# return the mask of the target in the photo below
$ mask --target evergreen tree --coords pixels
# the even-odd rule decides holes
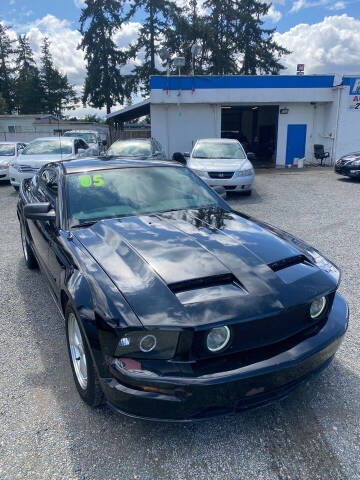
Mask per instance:
[[[128,78],[121,73],[121,68],[126,62],[126,55],[118,48],[113,40],[114,33],[121,28],[122,22],[121,14],[123,7],[123,0],[86,0],[80,19],[80,31],[83,37],[79,47],[85,51],[85,56],[87,72],[82,101],[96,108],[106,106],[107,114],[111,112],[111,107],[117,103],[123,103],[124,99],[129,96],[127,85]]]
[[[6,114],[8,110],[7,104],[2,95],[0,91],[0,115]]]
[[[127,20],[131,18],[142,9],[145,15],[144,20],[140,29],[138,39],[132,50],[133,57],[139,54],[144,57],[141,65],[136,65],[134,69],[134,77],[135,89],[141,91],[146,94],[149,92],[149,79],[151,75],[162,73],[156,67],[155,61],[157,52],[161,46],[161,40],[172,27],[174,20],[179,14],[179,10],[171,0],[132,0],[129,13],[126,18]]]
[[[279,61],[281,56],[291,53],[286,49],[280,46],[273,40],[274,29],[263,29],[264,21],[262,20],[267,14],[271,5],[260,0],[207,0],[204,5],[208,11],[205,19],[208,31],[208,38],[209,63],[208,74],[237,73],[248,75],[265,74],[277,74],[284,68]]]
[[[13,43],[15,42],[9,38],[6,27],[0,23],[0,91],[2,95],[3,99],[6,103],[6,112],[11,113],[14,107],[14,83],[13,74],[14,70],[11,66],[11,61],[14,50]]]
[[[40,80],[39,71],[35,63],[30,45],[25,35],[18,37],[18,45],[16,62],[18,74],[15,83],[15,94],[16,106],[20,114],[31,114],[43,112],[43,93]]]
[[[50,51],[50,44],[48,38],[45,37],[42,44],[42,52],[40,73],[40,77],[43,93],[43,108],[47,113],[61,116],[63,108],[70,109],[74,108],[74,103],[77,101],[75,92],[73,88],[69,83],[66,75],[61,74],[54,66]]]

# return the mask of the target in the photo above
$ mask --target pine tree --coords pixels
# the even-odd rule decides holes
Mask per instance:
[[[263,19],[267,14],[271,5],[260,0],[207,0],[204,4],[208,11],[205,19],[208,31],[208,38],[209,64],[208,73],[215,74],[227,74],[238,73],[247,75],[266,74],[277,74],[284,68],[279,59],[290,52],[277,44],[273,39],[274,29],[263,29],[264,23]]]
[[[0,91],[0,115],[6,114],[8,110],[7,104]]]
[[[76,101],[76,95],[73,87],[69,83],[66,75],[61,74],[58,69],[54,66],[50,51],[50,43],[47,37],[45,37],[42,44],[42,52],[40,73],[40,77],[43,93],[43,108],[47,113],[61,116],[63,108],[70,109],[74,108],[74,104]]]
[[[111,107],[118,103],[123,103],[125,98],[129,95],[127,88],[127,77],[122,75],[121,68],[126,64],[126,55],[118,48],[113,40],[114,33],[121,28],[122,22],[121,14],[123,7],[122,0],[87,0],[80,16],[80,31],[83,37],[79,47],[85,51],[85,56],[87,72],[82,101],[96,108],[106,106],[107,114],[111,112]]]
[[[14,54],[14,41],[10,39],[7,33],[7,28],[0,22],[0,91],[2,95],[3,99],[6,103],[6,112],[11,113],[14,107],[14,83],[13,74],[14,70],[11,66],[12,55]]]
[[[39,71],[35,63],[30,45],[25,35],[18,37],[18,45],[16,62],[18,75],[15,81],[15,95],[16,107],[21,114],[33,114],[43,112],[43,93],[40,80]]]
[[[179,14],[179,10],[171,0],[133,0],[130,6],[130,11],[126,18],[127,20],[133,17],[139,10],[143,10],[145,17],[139,32],[137,41],[132,50],[133,58],[137,55],[143,56],[143,60],[141,65],[136,65],[134,69],[135,88],[146,94],[149,92],[149,79],[151,75],[162,73],[156,66],[156,55],[161,45],[162,38],[172,27],[174,19]]]

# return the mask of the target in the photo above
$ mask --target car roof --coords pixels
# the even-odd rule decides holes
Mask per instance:
[[[65,174],[72,173],[78,173],[85,172],[108,169],[134,168],[139,167],[168,166],[184,167],[177,162],[146,160],[140,160],[107,156],[103,156],[101,157],[89,157],[72,160],[67,160],[56,162],[57,164],[61,165]]]
[[[239,143],[238,140],[234,139],[220,138],[205,138],[203,139],[199,139],[198,138],[197,143],[200,142],[222,143],[235,143],[233,142]]]
[[[151,142],[152,140],[152,138],[145,138],[137,137],[137,138],[119,139],[114,142],[115,143],[125,142],[132,141],[138,141]]]
[[[0,141],[0,144],[5,144],[14,145],[18,143],[24,143],[26,142],[14,141],[10,142],[6,141]]]
[[[81,130],[77,129],[79,130],[69,130],[64,134],[73,132],[78,133],[90,133],[95,134],[99,133],[99,132],[91,130]]]
[[[74,140],[78,137],[72,137],[56,136],[52,136],[50,137],[39,137],[31,141],[30,143],[37,141],[45,141],[56,140],[60,140],[69,141],[70,138],[70,140]]]

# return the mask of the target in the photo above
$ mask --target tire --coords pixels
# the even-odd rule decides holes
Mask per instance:
[[[94,408],[104,403],[104,395],[100,385],[90,352],[84,335],[80,327],[78,319],[72,307],[68,304],[65,311],[66,326],[66,332],[67,346],[75,384],[80,396],[85,403]]]
[[[27,267],[32,270],[38,268],[38,263],[33,253],[31,248],[28,243],[25,236],[24,228],[21,222],[20,221],[20,226],[21,240],[23,253],[25,262]]]

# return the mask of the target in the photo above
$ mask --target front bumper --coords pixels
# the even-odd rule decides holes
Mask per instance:
[[[31,172],[20,172],[15,168],[11,166],[9,169],[9,176],[11,185],[18,187],[19,187],[21,183],[24,179],[31,178],[37,173],[35,171]]]
[[[236,192],[247,191],[251,190],[254,179],[254,174],[250,175],[244,176],[234,176],[229,179],[224,179],[218,178],[216,179],[208,177],[201,177],[201,179],[207,183],[210,187],[218,186],[222,186],[228,191],[232,191]]]
[[[340,295],[336,293],[332,309],[324,326],[314,335],[273,357],[229,371],[192,377],[159,375],[154,373],[137,370],[128,371],[123,368],[113,369],[114,376],[109,379],[102,379],[102,386],[109,405],[117,411],[130,416],[159,421],[194,421],[236,412],[265,405],[286,396],[299,385],[328,365],[337,351],[348,325],[348,310],[346,302]]]
[[[334,169],[337,174],[351,177],[356,178],[356,177],[360,178],[360,166],[356,166],[347,164],[343,165],[335,164],[335,168]]]

